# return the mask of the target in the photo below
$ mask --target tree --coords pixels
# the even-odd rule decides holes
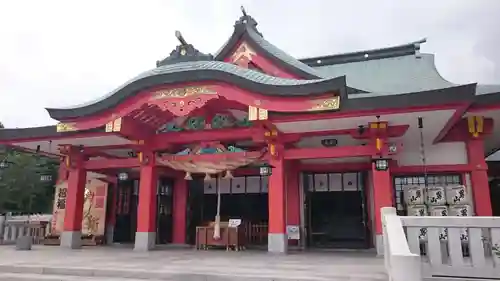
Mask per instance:
[[[58,166],[57,162],[49,158],[34,154],[28,153],[5,147],[0,147],[0,162],[3,161],[8,164],[6,168],[0,169],[0,213],[11,212],[29,213],[40,212],[50,212],[52,207],[52,203],[55,187],[55,182]],[[45,181],[40,180],[42,175],[48,175],[51,180]],[[0,130],[3,126],[0,122]]]

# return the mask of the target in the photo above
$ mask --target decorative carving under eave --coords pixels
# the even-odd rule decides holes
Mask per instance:
[[[313,105],[312,107],[307,110],[309,111],[317,111],[334,110],[338,110],[340,106],[340,97],[338,96],[334,96],[336,97],[326,99],[316,100],[310,101],[314,104]]]
[[[236,50],[232,55],[231,58],[231,62],[238,65],[242,67],[248,67],[248,63],[253,60],[252,59],[252,58],[256,53],[246,42],[242,42]]]
[[[75,127],[75,123],[58,123],[56,126],[56,131],[59,132],[70,132],[79,130]]]
[[[189,87],[155,91],[152,97],[148,103],[156,105],[162,110],[167,110],[176,116],[185,116],[197,108],[201,108],[203,106],[210,100],[219,97],[217,93],[208,87],[204,86],[199,87]]]

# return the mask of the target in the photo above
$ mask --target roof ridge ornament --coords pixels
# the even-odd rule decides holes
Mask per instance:
[[[175,37],[179,40],[180,44],[172,51],[168,57],[160,61],[155,62],[157,67],[178,63],[193,61],[213,61],[214,59],[211,54],[205,54],[196,49],[192,44],[188,44],[182,35],[180,31],[175,31]]]
[[[187,46],[188,44],[187,42],[182,35],[180,31],[176,30],[178,31],[175,31],[175,35],[177,39],[178,39],[182,46]]]
[[[240,7],[242,14],[242,15],[235,23],[235,28],[242,27],[249,27],[251,28],[261,36],[263,35],[257,30],[257,26],[258,24],[256,20],[246,12],[244,6],[242,6]]]

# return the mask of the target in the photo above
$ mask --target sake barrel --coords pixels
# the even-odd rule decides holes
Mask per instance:
[[[426,202],[428,205],[441,206],[446,204],[445,186],[433,186],[432,187],[428,187],[426,191]]]
[[[404,193],[405,203],[407,206],[414,205],[421,205],[425,204],[424,195],[424,186],[418,185],[408,185],[403,187]]]

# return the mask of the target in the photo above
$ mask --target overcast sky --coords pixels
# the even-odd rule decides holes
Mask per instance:
[[[429,43],[422,45],[422,52],[435,53],[437,68],[446,79],[456,83],[476,82],[500,85],[500,0],[368,0],[364,1],[346,0],[239,0],[140,0],[134,1],[116,0],[0,0],[0,120],[7,127],[22,127],[55,124],[43,108],[71,106],[99,98],[139,73],[155,66],[155,61],[166,57],[178,43],[174,35],[175,30],[180,30],[185,38],[202,52],[213,53],[231,36],[234,22],[241,16],[239,6],[243,4],[248,12],[258,21],[260,30],[268,41],[294,56],[301,58],[396,45],[411,42],[426,37]]]

